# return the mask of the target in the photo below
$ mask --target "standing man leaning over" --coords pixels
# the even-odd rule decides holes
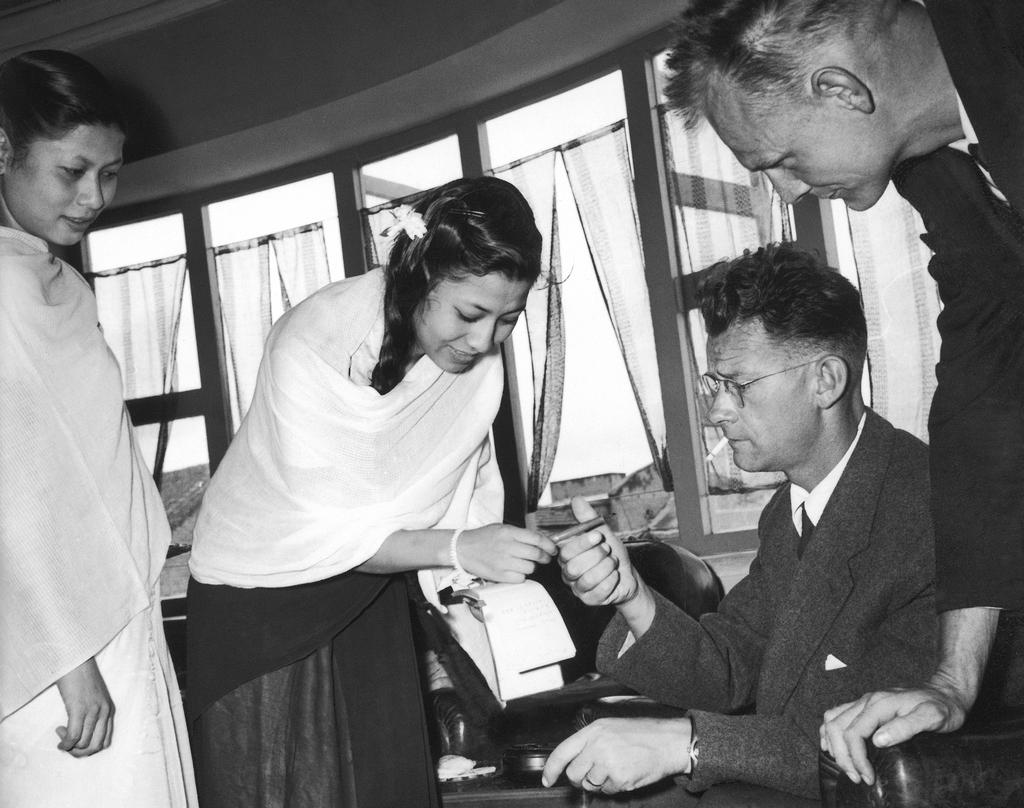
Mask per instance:
[[[922,238],[935,253],[929,267],[945,307],[938,321],[942,346],[929,422],[937,568],[937,603],[943,626],[938,669],[916,690],[873,693],[828,711],[820,742],[854,781],[874,782],[864,739],[890,746],[924,730],[950,731],[959,727],[976,700],[1002,610],[1004,623],[1018,620],[1024,599],[1024,146],[1024,4],[1018,0],[798,0],[697,0],[679,21],[671,58],[670,102],[691,124],[705,117],[746,168],[765,172],[784,199],[791,202],[807,194],[845,201],[854,211],[869,208],[879,199],[891,177],[900,193],[920,212],[929,233]]]
[[[857,290],[841,275],[822,266],[810,254],[782,244],[742,256],[706,285],[701,305],[707,328],[709,418],[729,439],[736,464],[749,471],[783,471],[788,479],[762,512],[758,526],[759,550],[748,575],[727,594],[717,611],[696,621],[649,589],[631,567],[622,545],[611,535],[586,534],[559,547],[564,576],[585,604],[616,604],[618,611],[599,645],[598,669],[657,701],[690,710],[686,718],[600,720],[571,736],[549,756],[544,781],[551,784],[561,771],[582,788],[610,793],[635,788],[671,775],[690,774],[689,790],[708,793],[701,801],[744,798],[761,805],[818,804],[818,728],[822,711],[867,689],[911,683],[934,667],[938,630],[934,609],[934,571],[926,446],[866,409],[859,390],[868,334]],[[579,501],[576,517],[586,518]]]

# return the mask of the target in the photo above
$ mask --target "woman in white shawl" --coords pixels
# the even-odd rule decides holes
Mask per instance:
[[[268,340],[251,407],[206,493],[195,531],[189,590],[188,700],[200,796],[205,806],[425,806],[438,804],[403,576],[394,573],[437,570],[440,585],[463,576],[517,583],[556,552],[551,540],[540,534],[501,523],[504,493],[488,436],[504,386],[499,344],[510,334],[540,273],[541,239],[528,204],[515,187],[497,178],[461,179],[431,192],[401,219],[386,268],[329,285],[280,318]]]
[[[77,244],[115,193],[125,132],[106,81],[91,65],[68,53],[34,50],[0,65],[0,599],[0,804],[6,808],[43,808],[74,805],[195,806],[194,784],[181,703],[162,628],[158,582],[171,535],[158,492],[138,450],[124,404],[120,371],[98,328],[96,302],[83,277],[53,254],[55,248]]]

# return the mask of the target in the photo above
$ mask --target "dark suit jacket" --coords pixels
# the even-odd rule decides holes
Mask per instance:
[[[801,559],[796,556],[797,533],[791,519],[789,485],[783,485],[763,511],[759,524],[760,548],[748,575],[727,594],[717,611],[696,621],[660,597],[653,625],[621,658],[617,657],[628,630],[618,614],[603,635],[598,656],[598,669],[655,700],[690,709],[700,747],[700,759],[688,788],[699,792],[720,781],[738,780],[815,797],[818,792],[818,729],[825,709],[881,687],[914,683],[930,673],[935,664],[937,633],[933,586],[933,538],[929,510],[927,450],[920,441],[869,411],[861,437]],[[847,666],[826,671],[830,654]]]
[[[1024,212],[1024,2],[1020,0],[927,0],[926,6],[952,78],[979,140],[979,158],[993,177],[996,184],[1017,211]]]
[[[1011,205],[996,202],[970,158],[947,148],[899,166],[893,175],[897,188],[920,213],[929,233],[924,239],[935,254],[929,265],[945,306],[937,322],[942,345],[929,423],[937,562],[937,603],[940,611],[981,605],[1024,610],[1024,413],[1024,161],[1024,2],[1020,0],[928,0],[926,5],[953,80],[979,138],[978,157]]]

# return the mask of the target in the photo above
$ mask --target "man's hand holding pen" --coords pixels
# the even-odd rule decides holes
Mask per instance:
[[[607,526],[602,525],[589,532],[556,542],[563,580],[583,603],[593,606],[615,605],[629,625],[634,637],[639,638],[649,627],[654,618],[655,604],[651,591],[632,565],[626,547]],[[584,498],[577,496],[571,501],[574,517],[582,523],[596,517],[596,512]]]
[[[602,524],[587,532],[558,542],[558,557],[564,581],[582,602],[590,606],[619,605],[633,598],[636,594],[638,586],[626,549],[606,525]],[[575,518],[582,523],[590,521],[597,516],[592,506],[582,497],[577,496],[572,499],[572,508]]]
[[[639,638],[650,627],[655,611],[655,602],[651,591],[632,565],[626,547],[606,525],[558,543],[558,557],[563,580],[583,603],[593,606],[613,605],[620,611],[635,638]],[[572,499],[573,514],[578,521],[585,522],[598,516],[592,506],[582,497],[577,496]]]

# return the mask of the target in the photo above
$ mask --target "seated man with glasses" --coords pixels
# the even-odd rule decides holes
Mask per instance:
[[[602,638],[597,661],[601,671],[657,701],[688,710],[684,718],[600,718],[563,742],[549,757],[543,778],[550,785],[562,773],[585,790],[616,793],[679,774],[701,805],[807,806],[817,804],[819,728],[824,710],[869,690],[913,684],[935,665],[938,628],[934,599],[933,533],[930,517],[927,449],[922,442],[866,408],[860,391],[868,334],[858,292],[844,277],[792,245],[771,245],[714,269],[702,292],[701,308],[708,330],[706,382],[710,421],[724,432],[738,466],[749,471],[782,471],[788,478],[760,514],[758,553],[747,576],[726,595],[718,611],[694,620],[650,589],[632,568],[622,545],[610,532],[587,534],[559,545],[563,576],[584,603],[616,605],[617,613]],[[578,520],[589,515],[584,501],[573,502]]]

